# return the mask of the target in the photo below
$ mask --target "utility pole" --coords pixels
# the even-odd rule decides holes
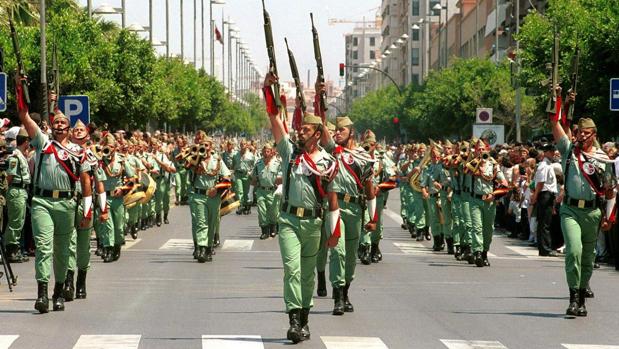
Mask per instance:
[[[170,46],[169,29],[169,0],[166,0],[165,7],[166,5],[166,57],[169,58],[170,56],[170,52],[169,48]]]
[[[495,0],[495,58],[495,63],[498,64],[499,62],[499,34],[498,30],[499,22],[498,16],[499,18],[499,0]]]
[[[40,54],[41,66],[41,76],[40,76],[42,96],[42,108],[43,114],[42,118],[46,120],[49,116],[48,91],[47,90],[47,74],[46,51],[46,0],[40,0],[40,27],[41,35],[40,42],[41,50]]]
[[[184,7],[183,4],[184,0],[180,0],[180,32],[181,40],[180,44],[181,48],[181,59],[184,65],[184,17],[183,12]]]
[[[521,100],[520,75],[520,62],[519,41],[516,41],[516,76],[515,83],[516,87],[515,106],[515,116],[516,138],[516,142],[521,142]],[[516,1],[515,9],[516,11],[516,34],[518,34],[520,25],[519,21],[520,19],[520,6],[519,1]]]

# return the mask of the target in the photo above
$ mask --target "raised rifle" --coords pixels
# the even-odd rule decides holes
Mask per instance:
[[[17,33],[11,15],[9,15],[9,24],[10,28],[13,47],[16,58],[18,73],[22,79],[21,81],[24,99],[25,103],[30,107],[30,98],[28,88],[28,84],[26,80],[26,75],[23,62],[20,51]]]
[[[321,84],[325,82],[323,65],[320,46],[319,38],[317,30],[315,27],[313,19],[313,15],[311,12],[310,15],[312,26],[313,43],[315,59],[316,60],[318,75],[318,80]],[[328,110],[326,103],[326,92],[323,91],[320,95],[320,108],[324,111]]]
[[[295,83],[296,89],[296,96],[300,101],[301,108],[304,113],[306,110],[306,104],[301,84],[298,70],[293,52],[290,49],[288,45],[287,39],[285,38],[286,45],[292,74]]]
[[[572,66],[571,83],[570,92],[577,93],[579,63],[580,49],[578,45],[575,50],[574,56],[572,58]],[[571,122],[573,120],[574,110],[574,103],[572,102],[568,105],[567,120]]]
[[[550,68],[550,75],[549,79],[544,82],[543,85],[550,84],[551,96],[549,99],[546,110],[547,113],[551,114],[555,114],[559,111],[556,110],[557,93],[556,88],[559,83],[559,60],[560,40],[559,35],[555,26],[554,37],[554,41],[552,53],[552,62],[546,67]]]
[[[271,73],[278,77],[278,75],[274,45],[272,30],[272,26],[269,13],[267,12],[265,7],[264,0],[262,0],[263,9],[264,25],[265,38],[267,51],[269,59],[269,69]],[[272,86],[275,103],[279,111],[282,107],[280,96],[280,86],[278,82],[275,82]]]

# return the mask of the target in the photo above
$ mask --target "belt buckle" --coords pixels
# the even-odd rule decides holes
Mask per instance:
[[[578,202],[577,207],[583,209],[581,208],[585,208],[585,200],[578,200]]]
[[[55,190],[53,191],[52,192],[52,198],[57,199],[60,197],[60,191],[56,190]]]
[[[349,194],[345,194],[344,197],[343,201],[346,203],[349,203],[351,199],[351,196]]]
[[[304,211],[305,209],[301,207],[297,207],[296,212],[296,216],[300,218],[303,218],[304,216]]]

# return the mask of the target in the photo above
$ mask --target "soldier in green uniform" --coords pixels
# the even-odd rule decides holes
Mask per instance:
[[[28,134],[22,126],[16,138],[16,148],[8,159],[7,179],[8,189],[5,197],[6,199],[8,222],[4,236],[4,241],[8,259],[10,263],[19,263],[28,261],[29,259],[21,253],[20,243],[22,231],[26,214],[26,207],[28,195],[28,191],[31,181],[31,177],[29,171],[28,161],[26,157],[28,153],[30,144]]]
[[[442,187],[441,180],[443,169],[440,153],[441,150],[437,144],[431,144],[431,164],[421,173],[420,183],[422,190],[423,199],[427,201],[427,217],[430,219],[427,223],[430,228],[434,239],[433,250],[440,251],[444,249],[443,234],[444,215],[440,196]]]
[[[487,255],[491,244],[494,230],[494,224],[496,213],[496,202],[493,194],[495,181],[506,187],[507,183],[498,163],[489,155],[489,147],[484,141],[480,139],[477,144],[475,152],[477,157],[478,163],[473,172],[472,190],[470,206],[470,211],[472,226],[472,233],[474,261],[477,267],[490,266],[489,260]]]
[[[452,148],[451,155],[448,155],[448,168],[450,181],[449,185],[451,193],[452,193],[450,202],[452,209],[452,237],[454,252],[454,256],[457,260],[461,260],[462,252],[462,248],[465,244],[464,239],[464,222],[462,216],[462,178],[462,158],[463,154],[460,152],[462,149],[462,142],[459,149],[458,144],[452,144]],[[446,143],[446,152],[449,147]]]
[[[244,139],[240,144],[240,149],[233,157],[234,183],[234,189],[240,201],[241,205],[237,214],[249,214],[251,211],[251,204],[249,200],[250,180],[249,176],[255,163],[255,159],[254,155],[249,148],[249,143]]]
[[[412,198],[407,208],[407,212],[409,215],[409,227],[412,221],[416,234],[411,234],[411,236],[416,235],[416,241],[422,241],[425,237],[426,241],[431,239],[429,220],[427,216],[428,210],[428,200],[424,198],[424,197],[420,187],[418,191],[416,188],[411,188]],[[417,146],[416,151],[417,151],[416,158],[409,166],[413,167],[408,176],[409,178],[414,175],[418,175],[419,181],[423,178],[424,171],[426,171],[428,164],[423,162],[424,160],[428,161],[426,153],[427,149],[425,144],[422,143]]]
[[[330,269],[330,279],[333,287],[334,303],[333,315],[342,315],[346,312],[353,312],[354,308],[349,299],[349,289],[354,278],[355,273],[357,253],[362,226],[364,211],[367,207],[370,220],[364,227],[370,231],[376,230],[376,200],[372,180],[374,161],[364,149],[355,145],[353,123],[348,117],[337,117],[336,122],[336,130],[333,139],[327,132],[323,136],[323,143],[326,150],[332,153],[338,162],[339,170],[332,183],[333,190],[336,194],[341,216],[341,222],[344,239],[344,252],[337,248],[331,250]],[[362,254],[367,256],[368,263],[370,261],[370,252],[369,248]]]
[[[441,161],[442,165],[442,172],[440,178],[441,189],[440,192],[440,196],[443,219],[442,230],[447,247],[447,251],[449,255],[454,255],[454,225],[453,202],[454,191],[452,186],[453,182],[451,175],[451,171],[449,167],[453,150],[453,144],[448,140],[446,140],[443,145],[443,152]]]
[[[397,167],[400,178],[399,184],[400,194],[401,216],[403,221],[402,228],[409,230],[412,238],[416,238],[417,236],[416,227],[414,223],[414,212],[409,212],[413,201],[413,190],[409,184],[409,179],[412,174],[412,171],[414,167],[414,163],[417,159],[417,154],[413,145],[405,145],[403,149],[403,153],[398,161]]]
[[[598,229],[609,230],[609,217],[615,205],[615,195],[614,188],[616,184],[612,180],[612,171],[607,157],[602,150],[594,146],[597,133],[596,124],[590,118],[581,118],[578,122],[578,130],[574,142],[570,141],[571,135],[569,125],[560,123],[559,117],[561,108],[557,108],[558,113],[549,115],[555,141],[562,158],[562,165],[565,182],[565,194],[560,210],[560,218],[566,249],[565,267],[566,277],[570,295],[570,302],[566,311],[566,315],[587,316],[587,310],[585,304],[585,299],[594,295],[588,286],[592,275]],[[571,92],[567,103],[574,103],[575,94]],[[601,211],[605,207],[606,215]]]
[[[284,186],[281,212],[279,220],[279,241],[284,269],[284,297],[290,325],[286,337],[295,343],[311,338],[308,323],[309,311],[313,304],[313,293],[316,262],[321,237],[322,215],[322,203],[326,198],[329,208],[328,220],[329,234],[326,244],[331,248],[337,245],[340,238],[338,198],[333,191],[330,183],[335,175],[336,163],[332,156],[318,147],[325,126],[321,118],[307,113],[298,129],[296,145],[292,143],[279,116],[279,111],[275,105],[275,98],[270,87],[278,79],[269,72],[265,80],[263,89],[274,139],[281,157]]]
[[[36,153],[36,166],[33,178],[32,225],[36,248],[35,267],[35,275],[38,287],[35,309],[42,313],[47,313],[49,309],[48,286],[53,261],[55,284],[52,298],[54,311],[64,310],[63,288],[68,269],[70,240],[73,233],[76,210],[75,188],[78,181],[81,183],[83,199],[84,211],[89,212],[92,206],[92,193],[89,175],[90,168],[87,162],[81,163],[80,147],[69,142],[70,121],[62,112],[56,112],[52,124],[52,139],[45,135],[30,117],[21,92],[21,82],[18,77],[16,82],[19,118],[28,133]],[[88,226],[92,218],[86,215],[80,217],[82,227]]]
[[[184,150],[187,145],[185,140],[182,136],[178,136],[176,140],[176,146],[173,152],[173,156],[175,160],[174,164],[177,171],[175,174],[175,194],[176,202],[175,202],[177,206],[184,203],[186,204],[188,199],[187,184],[187,171],[182,162],[177,156]]]
[[[157,177],[155,178],[157,187],[155,195],[155,209],[156,225],[161,226],[163,218],[163,223],[169,224],[168,215],[170,207],[170,186],[171,178],[176,172],[176,168],[165,152],[163,150],[160,143],[154,140],[153,145],[153,149],[154,153],[152,158],[155,162],[155,169]]]
[[[462,198],[461,207],[462,231],[461,242],[462,258],[460,259],[467,261],[470,265],[475,262],[472,249],[472,223],[470,211],[470,205],[472,198],[472,190],[473,176],[466,165],[471,159],[473,151],[474,145],[477,141],[476,139],[471,139],[471,143],[463,142],[463,148],[466,147],[466,152],[462,156],[462,161],[459,166],[460,170],[460,182],[462,186]]]
[[[93,200],[90,208],[85,209],[83,200],[79,202],[75,221],[79,222],[81,216],[92,217],[97,216],[99,221],[105,222],[109,217],[106,200],[106,194],[104,190],[102,182],[106,179],[105,174],[99,165],[99,159],[90,148],[90,139],[89,130],[84,123],[78,120],[74,126],[71,135],[71,141],[82,148],[83,155],[82,164],[87,164],[90,169],[88,173],[91,185],[90,191],[97,194],[97,201]],[[93,226],[93,220],[91,219],[88,225],[77,224],[71,238],[70,252],[67,275],[64,287],[64,297],[65,301],[72,301],[75,293],[74,277],[76,269],[78,273],[77,278],[77,298],[82,299],[86,297],[86,291],[85,287],[86,275],[90,265],[90,237]],[[79,199],[84,191],[78,182],[76,186],[76,191]],[[99,207],[98,212],[95,207]]]
[[[230,171],[220,158],[213,153],[212,148],[212,141],[209,137],[205,137],[202,145],[206,147],[206,154],[196,165],[189,168],[189,183],[190,197],[189,201],[191,213],[192,229],[192,236],[196,247],[195,258],[201,263],[212,261],[214,245],[215,234],[218,228],[220,216],[219,212],[221,201],[220,192],[217,186],[221,178],[229,178]]]
[[[281,164],[274,156],[274,152],[271,145],[268,143],[263,146],[262,153],[262,158],[258,160],[252,172],[252,183],[256,188],[257,202],[259,225],[261,229],[260,239],[264,240],[270,237],[275,237],[277,230],[277,221],[279,214],[279,210],[278,201],[275,194],[278,185],[281,184]]]
[[[140,177],[145,168],[142,162],[137,155],[137,151],[138,145],[135,140],[130,140],[125,154],[125,162],[131,169],[132,176],[126,176],[135,182],[139,182]],[[140,218],[142,207],[142,203],[138,203],[127,210],[127,221],[131,228],[132,239],[137,239],[138,235],[138,231],[143,225]]]

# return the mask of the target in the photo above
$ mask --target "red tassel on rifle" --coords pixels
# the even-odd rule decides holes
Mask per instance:
[[[279,112],[276,105],[274,95],[272,90],[269,86],[265,86],[264,88],[263,86],[263,91],[265,99],[267,112],[270,115],[278,115]]]
[[[28,107],[25,101],[25,99],[23,93],[23,88],[21,83],[17,83],[16,86],[16,96],[17,108],[18,112],[22,112],[23,111],[28,112]]]
[[[280,101],[282,106],[282,110],[281,112],[282,116],[282,120],[285,132],[289,134],[288,129],[287,122],[288,124],[287,106],[287,100],[286,96],[282,94],[280,97]]]
[[[301,107],[296,107],[294,111],[292,122],[292,127],[293,129],[298,131],[300,128],[302,124],[303,120],[303,113]]]
[[[558,122],[561,120],[562,123],[565,123],[565,116],[562,117],[562,97],[557,95],[555,103],[555,108],[556,112],[554,113],[549,113],[549,117],[551,122]]]

